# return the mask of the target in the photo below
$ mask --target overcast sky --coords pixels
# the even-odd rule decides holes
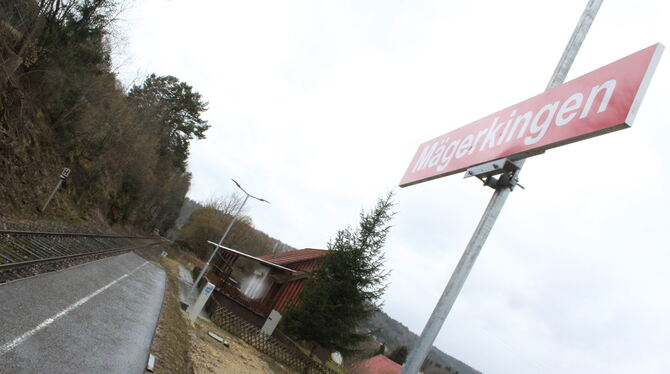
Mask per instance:
[[[234,192],[233,177],[249,191],[272,202],[271,206],[251,201],[249,209],[257,228],[295,247],[323,248],[338,229],[357,223],[359,210],[373,206],[378,196],[396,188],[397,213],[387,247],[389,269],[393,270],[383,309],[415,332],[420,333],[493,192],[476,181],[456,175],[401,189],[396,187],[419,144],[535,95],[544,89],[587,0],[552,1],[522,0],[492,1],[188,1],[136,0],[121,16],[115,63],[125,85],[141,82],[146,74],[173,75],[193,86],[209,102],[207,139],[192,144],[190,163],[193,181],[189,196],[197,201]],[[439,348],[485,373],[670,373],[670,257],[667,236],[669,142],[670,55],[663,56],[632,128],[556,149],[528,160],[520,179],[526,189],[513,191],[436,343]],[[605,1],[567,79],[569,80],[658,42],[670,43],[670,3],[663,1]]]

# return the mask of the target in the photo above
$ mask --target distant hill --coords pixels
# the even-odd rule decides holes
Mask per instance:
[[[231,213],[237,209],[242,200],[233,195],[227,197],[203,202],[199,202],[186,198],[180,210],[174,225],[166,234],[169,239],[177,241],[181,245],[204,258],[210,254],[211,246],[206,241],[218,241],[232,219]],[[225,244],[248,254],[259,256],[274,253],[280,253],[295,250],[296,248],[268,235],[253,226],[252,219],[243,213],[234,225],[226,240]]]
[[[273,248],[272,253],[273,253],[277,254],[296,250],[298,249],[285,243],[280,240],[273,237],[272,238],[273,244]]]
[[[392,318],[382,311],[376,313],[373,317],[363,323],[361,327],[368,331],[372,331],[377,340],[377,344],[383,343],[387,349],[387,353],[400,346],[404,345],[411,349],[418,339],[418,336],[401,323]],[[434,347],[433,348],[424,364],[423,369],[424,374],[482,374],[466,364]]]

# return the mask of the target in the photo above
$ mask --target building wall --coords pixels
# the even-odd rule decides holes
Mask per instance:
[[[273,282],[267,277],[270,273],[270,268],[262,265],[257,265],[254,269],[253,273],[242,279],[240,279],[240,289],[243,294],[251,299],[260,300],[264,298],[271,287]]]
[[[295,281],[286,283],[281,285],[281,287],[278,291],[276,301],[273,308],[281,313],[283,313],[290,307],[296,305],[299,301],[300,294],[304,288],[305,283],[306,279],[302,279]]]

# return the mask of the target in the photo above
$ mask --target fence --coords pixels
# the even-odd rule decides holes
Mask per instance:
[[[315,361],[296,348],[286,346],[271,336],[264,334],[257,328],[234,314],[221,305],[215,304],[210,319],[215,323],[227,331],[243,340],[261,352],[295,370],[302,374],[340,374],[335,371]]]

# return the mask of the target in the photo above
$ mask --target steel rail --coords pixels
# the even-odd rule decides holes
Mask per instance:
[[[0,235],[5,234],[31,235],[40,236],[51,236],[74,237],[86,237],[109,238],[119,238],[142,239],[156,239],[156,237],[150,236],[142,236],[122,235],[104,234],[71,232],[73,233],[65,232],[48,232],[36,231],[14,230],[0,230]]]
[[[61,261],[126,251],[157,245],[166,241],[158,237],[148,236],[120,235],[97,233],[63,232],[16,230],[0,230],[0,272],[7,270],[29,267],[33,265],[49,263],[56,263]]]
[[[89,256],[104,254],[109,254],[119,252],[134,250],[161,244],[161,242],[155,242],[153,243],[131,247],[115,248],[93,252],[86,252],[78,254],[54,257],[32,260],[28,261],[0,264],[0,271],[19,268],[39,264],[55,262]]]

